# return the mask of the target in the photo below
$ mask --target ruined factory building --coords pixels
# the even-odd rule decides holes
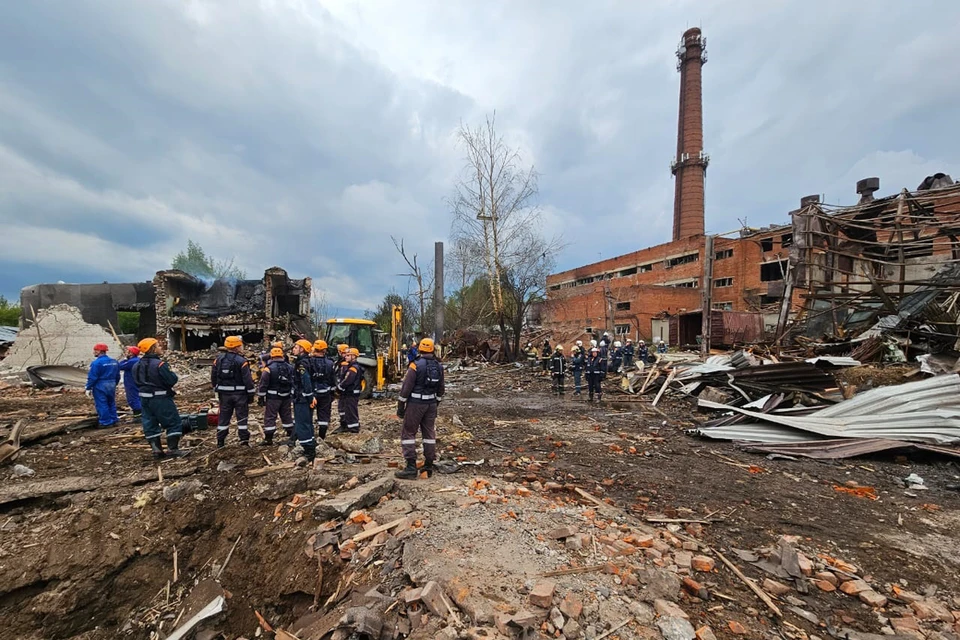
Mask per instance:
[[[292,279],[283,268],[273,267],[266,270],[262,279],[248,280],[227,279],[203,280],[179,270],[158,271],[152,282],[87,284],[41,284],[21,289],[22,327],[31,327],[34,317],[50,307],[75,307],[79,316],[76,320],[108,330],[119,328],[118,312],[134,312],[140,314],[136,337],[155,336],[169,349],[180,351],[202,350],[220,344],[226,335],[239,334],[248,342],[258,342],[268,335],[293,330],[309,336],[309,314],[312,283],[310,278]]]

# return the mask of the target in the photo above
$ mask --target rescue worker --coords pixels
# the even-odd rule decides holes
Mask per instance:
[[[294,425],[291,407],[291,394],[293,389],[295,373],[294,367],[287,362],[282,348],[273,347],[269,353],[270,359],[261,370],[258,391],[258,405],[265,407],[263,422],[264,439],[257,444],[270,447],[273,443],[278,415],[282,426],[289,439],[293,439]]]
[[[533,346],[531,342],[527,342],[524,352],[528,364],[531,369],[536,369],[537,363],[539,359],[539,355],[537,349]]]
[[[248,427],[249,405],[256,393],[249,364],[241,351],[243,344],[241,336],[228,336],[224,342],[225,352],[218,357],[211,371],[211,387],[219,396],[219,414],[217,434],[217,448],[224,448],[232,416],[236,413],[238,438],[242,446],[249,446],[249,432]]]
[[[283,351],[283,341],[276,341],[271,343],[270,347],[261,353],[259,357],[259,362],[261,370],[267,365],[272,358],[271,353],[273,350],[278,348]],[[287,361],[286,355],[284,355],[284,360]]]
[[[120,380],[120,371],[118,362],[114,359],[107,356],[108,346],[103,343],[97,343],[93,348],[94,358],[89,367],[87,382],[85,387],[87,397],[93,399],[98,416],[98,422],[100,426],[105,427],[115,426],[119,422],[116,405],[116,387]]]
[[[615,372],[619,372],[621,368],[623,353],[622,343],[619,341],[614,341],[613,346],[611,365],[611,371]]]
[[[416,361],[419,357],[419,353],[417,343],[414,337],[407,352],[407,358],[408,364]]]
[[[145,338],[139,342],[140,360],[133,368],[133,376],[138,387],[142,406],[141,418],[144,435],[150,445],[154,458],[159,460],[165,457],[183,457],[190,453],[179,449],[179,443],[182,436],[182,427],[181,418],[173,399],[175,394],[173,388],[179,379],[167,363],[160,358],[161,351],[156,338]],[[168,450],[165,454],[160,440],[161,430],[165,428]]]
[[[309,341],[301,339],[296,342],[292,352],[295,359],[293,365],[295,372],[293,379],[294,383],[292,387],[294,419],[294,432],[297,442],[302,448],[306,459],[312,463],[316,456],[316,443],[313,424],[313,410],[317,403],[314,393],[309,360],[309,354],[312,350],[313,346]]]
[[[341,373],[346,365],[346,352],[350,346],[346,344],[338,344],[337,347],[338,358],[335,364],[336,379],[338,383]],[[339,422],[338,432],[342,432],[345,428],[346,422],[344,410],[345,404],[340,400],[339,393],[337,393],[338,397],[338,403],[337,401]]]
[[[314,388],[314,395],[317,401],[316,410],[316,424],[318,437],[322,440],[326,438],[330,422],[333,391],[337,382],[337,371],[334,363],[327,355],[328,344],[321,339],[314,342],[312,354],[310,358],[312,379]]]
[[[635,355],[635,347],[631,338],[628,338],[623,349],[623,370],[626,371],[633,368]]]
[[[640,361],[644,363],[648,362],[649,355],[649,351],[645,341],[641,339],[639,342],[638,356]]]
[[[571,368],[573,375],[575,387],[574,396],[580,396],[582,387],[582,376],[586,365],[587,357],[582,345],[578,345],[573,352],[571,362]]]
[[[609,352],[611,345],[612,341],[609,336],[608,332],[604,332],[602,337],[599,343],[599,353],[605,362],[609,356]]]
[[[124,387],[127,403],[131,410],[134,418],[139,418],[141,415],[141,405],[138,388],[132,372],[133,368],[140,360],[139,356],[140,352],[139,348],[135,346],[127,347],[127,357],[123,360],[119,362],[119,369],[122,373]]]
[[[666,342],[661,339],[657,342],[656,351],[657,354],[667,354],[668,348]]]
[[[419,344],[419,358],[410,364],[403,380],[397,404],[397,416],[403,420],[401,435],[402,454],[406,462],[405,468],[396,472],[395,477],[402,479],[414,479],[418,477],[416,439],[418,431],[421,433],[424,458],[424,471],[428,477],[432,477],[436,455],[436,422],[438,405],[441,401],[445,391],[443,367],[436,359],[434,341],[425,337]]]
[[[541,364],[543,373],[548,372],[549,368],[549,364],[552,353],[550,343],[548,339],[544,339],[540,352]]]
[[[564,357],[562,345],[557,345],[553,354],[550,359],[550,368],[552,383],[552,390],[559,396],[563,396],[565,391],[564,386],[564,381],[567,365],[566,358]]]
[[[356,360],[359,355],[359,350],[355,348],[349,348],[345,354],[346,364],[341,368],[336,389],[339,391],[338,408],[341,415],[341,427],[334,433],[358,433],[360,429],[358,402],[362,390],[363,368]]]
[[[593,348],[590,353],[590,357],[587,362],[586,371],[588,386],[588,400],[592,402],[596,393],[596,401],[599,402],[602,398],[602,381],[606,376],[607,369],[605,360],[602,357],[598,348]]]

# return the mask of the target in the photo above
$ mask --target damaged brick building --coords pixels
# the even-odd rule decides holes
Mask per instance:
[[[706,42],[698,28],[686,30],[677,51],[680,91],[677,152],[670,165],[675,178],[673,241],[554,274],[547,277],[547,299],[542,309],[543,325],[559,340],[568,341],[607,331],[626,337],[664,340],[674,346],[705,342],[716,346],[776,340],[786,332],[790,321],[802,318],[807,332],[823,330],[826,323],[837,330],[849,314],[824,311],[837,305],[859,309],[861,316],[871,318],[870,309],[895,309],[896,301],[933,274],[939,262],[958,256],[953,221],[960,212],[960,195],[951,178],[940,173],[926,179],[915,191],[877,200],[873,195],[879,188],[879,180],[871,177],[856,183],[861,202],[851,208],[822,205],[818,196],[802,197],[799,208],[789,213],[792,223],[758,229],[743,228],[734,237],[706,236],[704,224],[704,178],[710,159],[703,149],[701,71],[706,59]],[[867,309],[848,304],[865,296],[864,289],[881,292]],[[706,320],[701,310],[712,309]]]
[[[158,271],[152,282],[87,284],[49,284],[35,285],[21,289],[22,327],[30,326],[33,314],[52,306],[66,304],[77,308],[86,323],[115,328],[119,326],[117,312],[139,312],[138,337],[156,336],[166,348],[176,351],[195,351],[221,344],[224,336],[238,334],[248,342],[260,342],[268,336],[292,331],[311,338],[310,311],[312,282],[310,278],[292,279],[283,268],[273,267],[265,271],[262,279],[201,279],[179,270]]]

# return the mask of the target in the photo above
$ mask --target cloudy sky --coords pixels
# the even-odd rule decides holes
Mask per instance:
[[[562,233],[570,246],[556,259],[560,270],[670,239],[673,186],[668,164],[675,149],[678,84],[674,53],[682,31],[700,25],[708,42],[709,62],[704,70],[705,146],[712,158],[707,181],[707,231],[781,222],[804,194],[822,193],[830,203],[852,204],[856,179],[877,174],[883,195],[917,186],[924,176],[940,170],[959,178],[957,109],[960,87],[956,25],[960,24],[960,3],[943,0],[784,0],[511,1],[249,0],[42,0],[5,3],[0,30],[0,293],[15,298],[20,287],[38,282],[146,281],[192,238],[217,257],[232,257],[252,275],[276,263],[296,277],[310,275],[338,310],[373,308],[389,289],[407,290],[389,235],[393,234],[424,255],[450,232],[447,198],[464,163],[454,135],[460,122],[478,123],[495,109],[501,130],[541,174],[539,199],[547,232]]]

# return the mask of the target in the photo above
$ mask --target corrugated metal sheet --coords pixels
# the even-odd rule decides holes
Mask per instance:
[[[882,438],[934,444],[947,444],[960,443],[960,375],[952,374],[900,385],[873,389],[808,416],[793,416],[770,414],[704,401],[702,406],[733,411],[756,420],[755,422],[701,429],[697,433],[707,437],[732,440],[747,440],[765,442],[781,442],[807,440],[814,434],[827,438]]]
[[[817,459],[845,459],[885,451],[922,451],[960,459],[960,449],[933,446],[887,439],[872,438],[874,439],[841,439],[806,441],[771,445],[747,445],[742,448],[749,452],[787,455]]]
[[[16,338],[18,334],[18,328],[5,326],[0,326],[0,343],[6,343],[13,342]]]

